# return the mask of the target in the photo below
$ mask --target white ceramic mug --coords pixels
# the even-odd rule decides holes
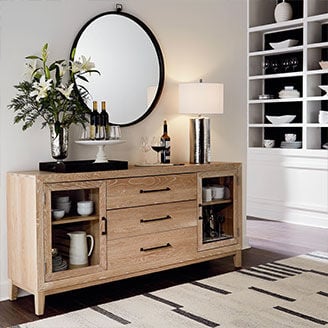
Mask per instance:
[[[285,141],[288,142],[295,142],[296,140],[296,134],[285,134]]]
[[[212,191],[210,187],[203,187],[202,191],[203,197],[203,201],[207,202],[212,200]]]
[[[225,190],[224,186],[220,185],[216,185],[211,187],[212,191],[212,198],[215,199],[223,199],[224,197],[224,188]]]

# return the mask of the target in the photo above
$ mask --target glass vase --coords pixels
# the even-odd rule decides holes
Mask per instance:
[[[52,156],[55,160],[60,161],[64,160],[68,155],[69,128],[64,126],[64,127],[60,125],[55,127],[55,124],[50,124],[49,126],[50,132],[51,152]]]

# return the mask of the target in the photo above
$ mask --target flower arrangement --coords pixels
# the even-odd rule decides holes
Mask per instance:
[[[89,95],[88,90],[84,87],[77,85],[78,79],[88,81],[85,75],[95,73],[101,74],[95,69],[95,65],[90,60],[83,56],[78,61],[74,61],[75,49],[72,52],[70,61],[62,60],[57,60],[48,65],[48,43],[42,47],[41,56],[27,56],[26,71],[26,79],[14,86],[18,90],[18,94],[12,99],[8,108],[13,109],[16,114],[14,121],[16,123],[23,121],[22,129],[25,130],[33,125],[38,118],[43,118],[42,128],[48,125],[54,126],[56,133],[62,128],[67,128],[72,124],[81,124],[84,126],[88,120],[89,108],[84,104]]]

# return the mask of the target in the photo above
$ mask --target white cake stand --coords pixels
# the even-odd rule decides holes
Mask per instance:
[[[103,163],[108,162],[108,159],[105,152],[105,146],[110,145],[120,144],[126,142],[126,140],[116,139],[112,139],[110,140],[76,140],[75,143],[83,145],[92,146],[98,146],[98,151],[96,155],[96,159],[95,159],[94,163]]]

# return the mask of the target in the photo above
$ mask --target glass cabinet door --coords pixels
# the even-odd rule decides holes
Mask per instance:
[[[46,184],[44,193],[43,229],[45,281],[51,281],[89,274],[101,271],[106,270],[106,238],[107,230],[106,207],[106,188],[105,182],[93,181],[85,182],[59,183]]]
[[[203,250],[236,244],[238,241],[239,233],[237,206],[236,198],[237,192],[237,178],[235,174],[231,173],[219,175],[209,172],[199,174],[199,190],[198,197],[199,209],[198,232],[198,249]]]

